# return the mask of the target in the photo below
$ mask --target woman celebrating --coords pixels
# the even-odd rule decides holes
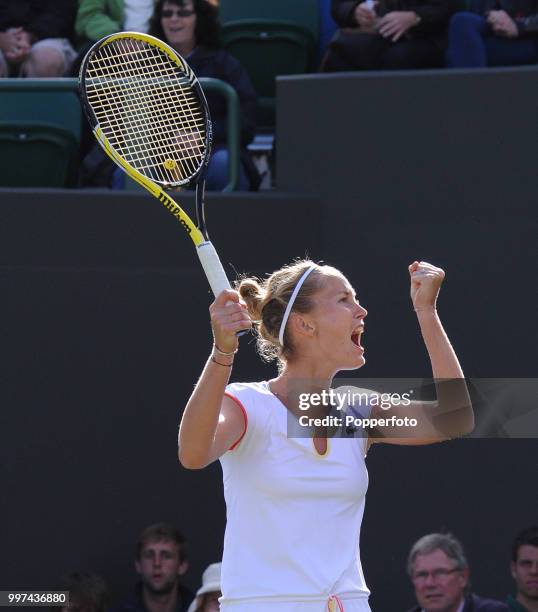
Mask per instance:
[[[442,433],[431,423],[433,418],[449,408],[442,401],[391,406],[389,414],[417,419],[413,438],[396,427],[376,427],[375,438],[331,437],[327,428],[317,427],[310,438],[288,438],[287,423],[300,420],[299,396],[327,393],[337,371],[359,369],[365,362],[361,340],[367,311],[360,305],[348,280],[335,268],[304,260],[276,271],[261,285],[255,278],[240,281],[237,292],[225,290],[210,307],[214,341],[213,350],[183,414],[179,435],[179,459],[186,468],[200,469],[220,457],[223,472],[227,519],[222,568],[222,590],[221,609],[225,612],[321,612],[328,609],[349,612],[369,612],[368,591],[360,564],[359,538],[368,478],[364,460],[368,446],[377,441],[413,444],[435,441],[469,432],[473,426],[473,417],[466,393],[460,390],[458,418],[452,414]],[[409,268],[411,279],[411,297],[436,379],[463,379],[463,374],[436,312],[436,300],[445,272],[425,262],[414,262]],[[238,347],[237,331],[250,328],[252,320],[258,331],[258,350],[265,359],[278,358],[280,375],[268,382],[227,384]],[[388,413],[372,402],[363,406],[353,406],[354,412],[371,418]]]
[[[150,30],[151,34],[165,41],[177,51],[188,63],[198,78],[207,77],[215,78],[228,83],[235,89],[239,97],[241,120],[241,161],[239,186],[241,190],[257,187],[258,175],[245,147],[254,139],[255,127],[256,95],[246,72],[237,60],[221,48],[220,33],[217,8],[205,0],[157,0]],[[212,190],[222,190],[228,182],[228,151],[226,147],[226,105],[222,96],[208,94],[207,98],[211,116],[213,131],[213,150],[207,173],[206,188]]]

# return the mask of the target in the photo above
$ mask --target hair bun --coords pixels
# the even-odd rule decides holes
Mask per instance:
[[[255,321],[260,321],[262,316],[261,313],[262,303],[265,297],[261,286],[258,280],[254,278],[247,278],[242,280],[241,280],[237,289],[242,298],[246,303],[250,317]]]

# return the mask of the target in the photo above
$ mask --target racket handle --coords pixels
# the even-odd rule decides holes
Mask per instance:
[[[206,241],[197,246],[197,252],[201,263],[213,292],[216,298],[223,290],[229,290],[231,287],[223,267],[214,247],[211,242]]]
[[[231,289],[231,286],[214,247],[211,242],[207,241],[200,244],[197,248],[197,252],[203,268],[205,272],[212,290],[216,298],[223,290]],[[251,330],[241,330],[236,333],[239,338]]]

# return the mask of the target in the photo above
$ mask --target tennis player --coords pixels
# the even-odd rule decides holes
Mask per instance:
[[[391,405],[389,412],[369,400],[352,409],[365,418],[390,415],[413,417],[418,423],[412,436],[395,426],[380,426],[370,436],[331,436],[327,428],[316,426],[309,437],[289,437],[288,422],[298,422],[302,414],[298,398],[328,391],[337,371],[358,369],[366,363],[361,342],[367,313],[344,274],[334,268],[304,260],[275,271],[265,282],[247,278],[238,283],[238,291],[223,291],[209,308],[215,345],[185,409],[179,430],[179,459],[186,468],[199,469],[219,458],[222,464],[227,515],[222,572],[222,612],[369,612],[368,591],[360,564],[359,539],[368,479],[364,458],[369,446],[375,442],[422,444],[465,434],[474,427],[473,413],[465,390],[459,398],[461,410],[452,410],[448,421],[444,421],[439,393],[437,402]],[[445,272],[423,261],[410,264],[411,297],[436,379],[460,379],[460,387],[465,387],[462,370],[436,311],[436,301]],[[279,376],[267,382],[228,384],[238,343],[236,333],[253,325],[257,328],[259,353],[266,359],[278,359]]]

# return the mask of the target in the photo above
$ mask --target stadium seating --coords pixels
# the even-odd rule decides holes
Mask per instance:
[[[256,19],[244,19],[225,23],[222,29],[225,48],[240,61],[247,71],[258,96],[258,127],[263,128],[273,128],[275,123],[276,91],[276,76],[305,73],[313,69],[313,60],[315,39],[311,32],[302,26],[283,21]]]
[[[72,187],[76,185],[78,151],[78,142],[75,137],[70,131],[59,126],[43,122],[21,121],[0,121],[0,158],[2,162],[0,174],[0,186],[7,187]]]
[[[237,187],[239,179],[240,157],[240,112],[239,99],[236,91],[232,86],[225,82],[214,78],[204,77],[200,79],[200,83],[204,91],[216,93],[224,97],[226,103],[227,113],[227,146],[229,153],[229,183],[222,191],[234,191]]]
[[[319,0],[272,0],[268,2],[264,0],[220,0],[220,21],[224,25],[230,22],[246,19],[269,20],[279,20],[291,23],[309,30],[316,40],[319,34]]]
[[[279,75],[298,74],[311,71],[314,67],[315,46],[320,34],[320,0],[273,0],[269,3],[265,0],[220,0],[220,18],[223,28],[224,47],[240,60],[247,70],[258,95],[258,126],[263,131],[273,131],[275,123],[275,78]]]
[[[77,92],[77,81],[73,79],[0,79],[0,152],[2,160],[0,175],[0,185],[5,186],[23,186],[62,187],[75,185],[81,133],[82,112]]]
[[[0,187],[72,187],[76,186],[82,123],[83,115],[78,95],[78,83],[76,79],[0,79],[0,152],[2,163],[0,170]],[[216,79],[202,78],[201,83],[204,90],[217,92],[226,99],[228,118],[228,148],[230,152],[230,181],[224,191],[231,191],[237,188],[239,172],[239,103],[236,91],[226,83]],[[132,188],[137,184],[128,180],[127,187]]]

